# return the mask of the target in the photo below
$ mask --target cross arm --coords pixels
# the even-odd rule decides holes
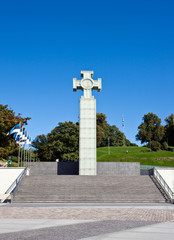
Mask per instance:
[[[77,78],[73,78],[73,91],[76,91],[77,89],[81,89],[81,80],[77,80]]]
[[[94,90],[98,90],[98,92],[100,92],[102,87],[101,82],[101,78],[98,78],[98,80],[93,80],[94,83],[93,88]]]

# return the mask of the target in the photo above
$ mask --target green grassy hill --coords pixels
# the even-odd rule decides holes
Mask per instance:
[[[170,167],[174,167],[174,152],[162,151],[152,152],[151,153],[149,148],[141,147],[110,147],[110,155],[108,152],[108,147],[97,148],[97,161],[100,162],[140,162],[141,165],[165,166]],[[125,152],[128,151],[128,153]]]

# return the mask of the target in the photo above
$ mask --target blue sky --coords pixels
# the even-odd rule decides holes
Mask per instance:
[[[46,134],[54,128],[58,122],[67,121],[78,122],[79,108],[79,99],[83,92],[72,92],[72,80],[74,76],[80,79],[80,70],[94,70],[94,79],[102,77],[102,92],[92,91],[97,100],[97,112],[106,113],[108,124],[114,124],[122,130],[122,115],[125,119],[125,134],[130,141],[138,143],[134,140],[138,127],[142,121],[143,115],[152,112],[158,115],[164,125],[164,118],[174,112],[174,27],[174,0],[107,0],[79,1],[27,0],[8,0],[0,2],[0,104],[6,104],[17,113],[22,113],[23,117],[32,117],[27,128],[33,139],[40,134]]]

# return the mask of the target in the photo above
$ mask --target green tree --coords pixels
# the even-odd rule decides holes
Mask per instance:
[[[97,147],[100,147],[102,142],[105,137],[107,128],[107,124],[108,126],[106,119],[107,118],[105,114],[101,113],[97,113],[96,117],[97,119]]]
[[[108,145],[108,141],[109,139],[110,146],[123,146],[123,136],[124,136],[122,132],[115,126],[117,125],[112,125],[112,126],[108,124],[107,123],[107,127],[105,132],[105,136],[101,144],[101,146],[106,146]]]
[[[40,135],[33,141],[32,145],[36,150],[38,152],[38,156],[41,161],[55,161],[57,158],[61,160],[68,160],[66,159],[77,160],[79,157],[79,123],[74,123],[70,121],[68,122],[60,122],[51,132],[46,135]],[[123,146],[123,133],[119,131],[119,130],[115,125],[111,126],[107,123],[106,119],[106,115],[102,113],[97,113],[97,146],[107,146],[108,142],[108,136],[110,139],[111,146]],[[130,141],[126,139],[127,145],[130,145]]]
[[[22,125],[27,125],[28,120],[32,119],[28,117],[24,118],[21,117],[21,114],[15,115],[15,112],[7,107],[9,106],[0,104],[0,158],[3,158],[8,159],[9,154],[12,155],[14,154],[15,156],[17,153],[17,145],[11,136],[7,136],[7,134],[14,126],[20,122],[21,122]]]
[[[124,133],[121,132],[116,126],[117,125],[111,125],[107,123],[106,118],[107,118],[105,114],[101,113],[97,113],[97,147],[103,147],[108,145],[108,138],[109,140],[110,146],[123,146],[123,139]],[[127,146],[131,145],[130,144],[130,141],[125,137],[125,141]]]
[[[141,141],[141,143],[147,143],[151,144],[152,141],[156,141],[159,142],[163,139],[164,133],[164,128],[161,124],[161,120],[157,115],[152,113],[148,113],[143,116],[143,121],[138,128],[139,130],[137,136],[136,134],[136,139]]]
[[[165,142],[166,140],[169,146],[174,146],[174,114],[172,114],[166,118],[165,119],[166,124],[165,127]]]
[[[36,149],[38,154],[38,158],[42,160],[43,161],[50,161],[52,157],[51,150],[49,145],[51,144],[48,143],[47,136],[43,134],[38,136],[37,136],[35,140],[32,142],[32,146]]]
[[[42,135],[39,136],[33,141],[32,146],[37,150],[39,159],[43,161],[55,161],[56,159],[65,160],[69,159],[73,160],[77,160],[79,155],[78,153],[79,145],[79,125],[78,123],[74,124],[74,123],[70,121],[68,122],[60,122],[57,127],[54,128],[51,132],[46,135],[48,136]]]

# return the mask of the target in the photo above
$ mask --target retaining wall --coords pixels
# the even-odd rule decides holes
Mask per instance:
[[[126,162],[98,162],[97,165],[97,175],[117,176],[139,176],[140,174],[140,163],[136,162],[130,162],[132,163]]]
[[[140,163],[136,162],[130,162],[132,163],[126,162],[97,162],[97,175],[114,176],[139,176],[140,174]],[[57,166],[57,174],[60,175],[78,175],[79,173],[79,163],[77,162],[59,162]]]

